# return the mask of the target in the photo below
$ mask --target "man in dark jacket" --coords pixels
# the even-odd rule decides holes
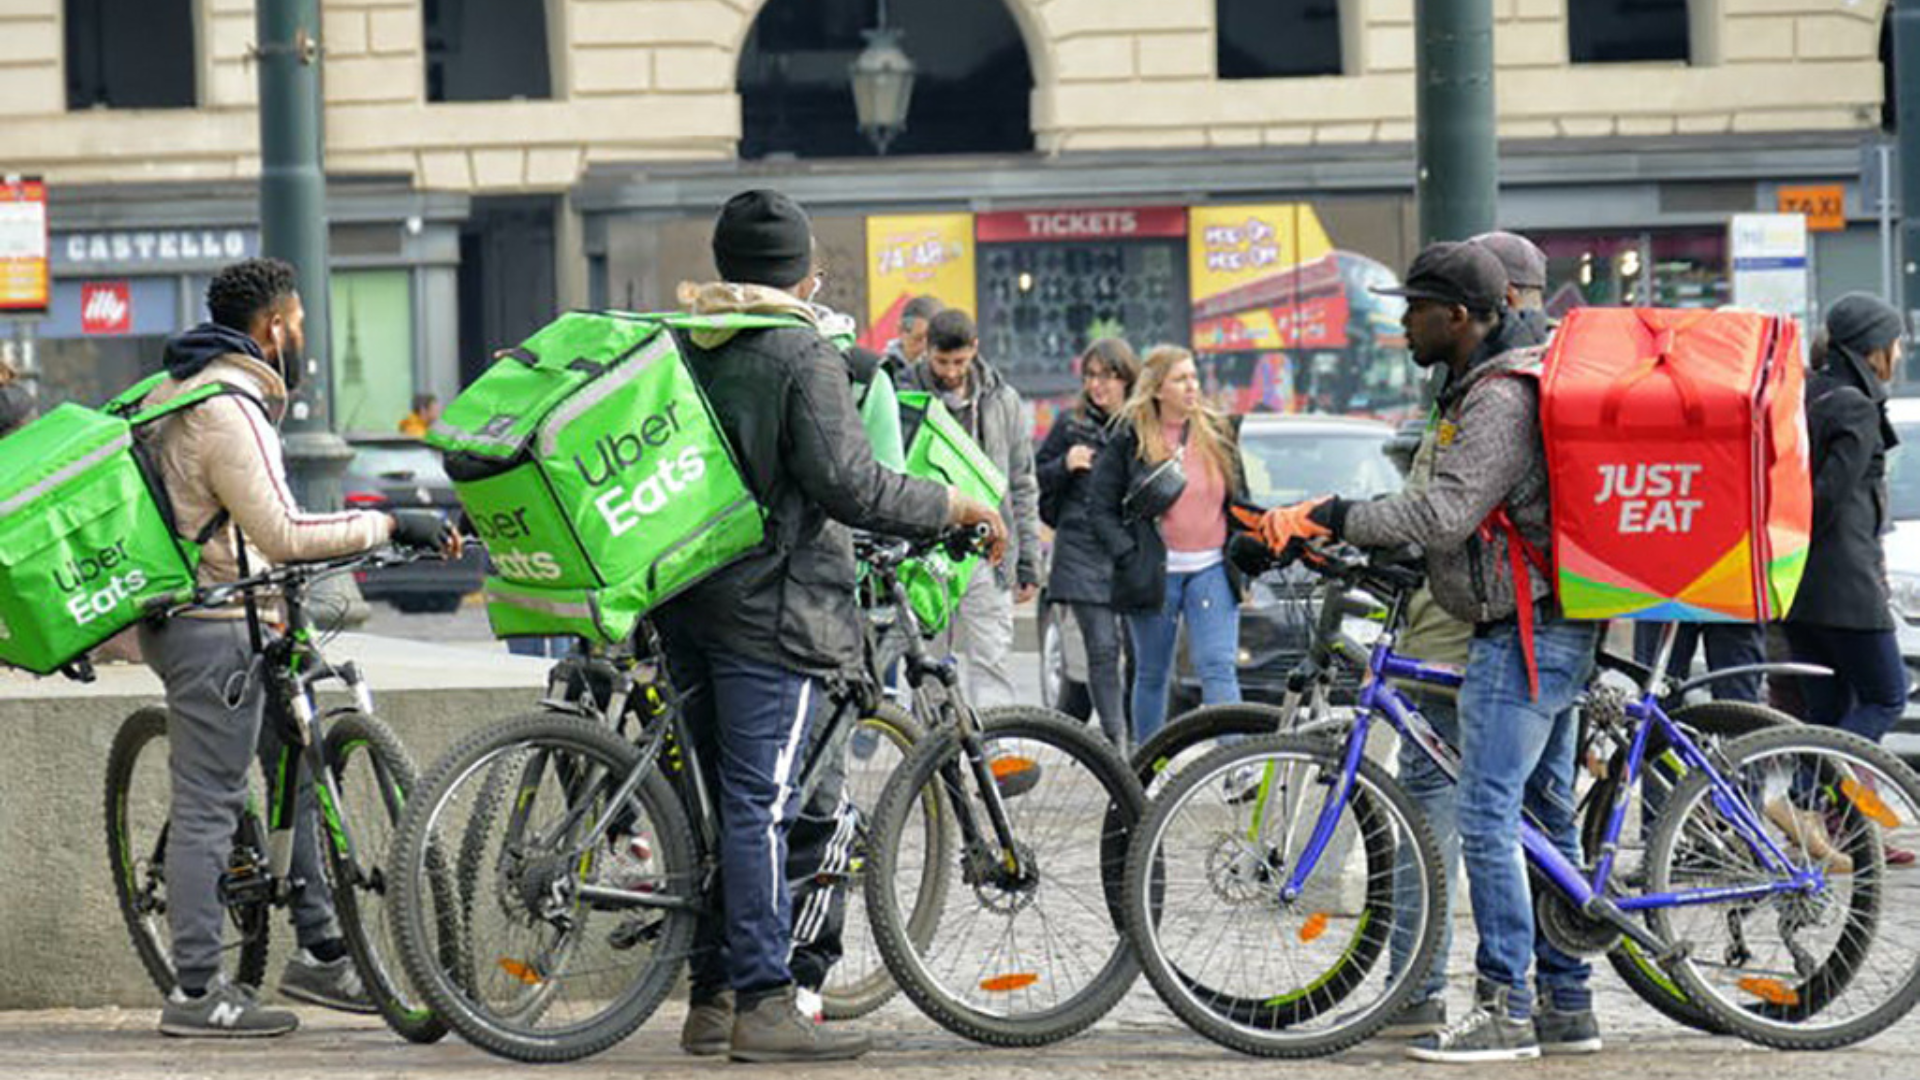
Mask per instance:
[[[1451,377],[1438,402],[1437,456],[1428,486],[1369,503],[1330,498],[1270,511],[1263,530],[1270,545],[1328,536],[1371,547],[1423,544],[1433,598],[1448,613],[1475,626],[1457,714],[1462,737],[1457,816],[1479,943],[1475,1010],[1455,1025],[1417,1041],[1409,1052],[1419,1060],[1477,1062],[1538,1057],[1543,1046],[1562,1053],[1597,1051],[1601,1043],[1591,1007],[1590,966],[1536,938],[1531,897],[1518,837],[1523,801],[1563,852],[1578,863],[1583,858],[1572,813],[1576,724],[1571,705],[1591,674],[1599,624],[1560,620],[1551,592],[1548,476],[1540,432],[1537,376],[1541,348],[1509,349],[1503,308],[1507,277],[1498,259],[1479,245],[1441,242],[1418,255],[1397,293],[1409,299],[1403,322],[1415,361],[1425,366],[1446,365]],[[1526,972],[1536,956],[1543,1008],[1537,1009]]]
[[[767,541],[759,551],[715,574],[668,605],[660,615],[675,683],[689,692],[687,707],[720,806],[724,925],[703,917],[697,934],[684,1046],[693,1053],[728,1053],[738,1061],[804,1061],[856,1057],[871,1046],[866,1036],[822,1027],[797,1009],[790,967],[791,903],[782,867],[794,806],[796,774],[823,679],[858,663],[862,644],[849,525],[896,534],[927,535],[947,525],[988,524],[998,557],[1005,529],[995,511],[950,489],[885,470],[875,462],[855,412],[843,359],[812,325],[744,331],[695,332],[689,358],[760,502],[767,510]],[[730,199],[716,222],[712,251],[724,281],[692,290],[695,312],[780,312],[812,323],[812,238],[809,221],[797,203],[774,191],[749,191]]]
[[[1810,380],[1807,409],[1813,476],[1813,521],[1806,569],[1786,626],[1795,659],[1826,666],[1835,672],[1834,677],[1800,681],[1810,721],[1847,730],[1878,742],[1903,713],[1908,687],[1890,605],[1881,535],[1890,527],[1885,454],[1899,442],[1886,415],[1887,385],[1898,366],[1904,329],[1899,311],[1873,297],[1857,292],[1838,299],[1828,311],[1826,365]]]
[[[1017,702],[1008,657],[1013,637],[1013,605],[1030,601],[1039,589],[1038,491],[1031,434],[1020,395],[979,352],[976,327],[969,313],[949,307],[931,319],[926,357],[912,369],[903,387],[935,393],[1007,479],[1007,489],[998,510],[1012,532],[1006,564],[978,566],[946,634],[947,647],[960,657],[962,680],[969,702],[976,707],[1008,706]]]

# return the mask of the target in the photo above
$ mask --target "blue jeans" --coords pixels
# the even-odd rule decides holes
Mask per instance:
[[[1133,745],[1145,744],[1165,723],[1179,625],[1183,616],[1187,624],[1189,657],[1201,680],[1203,702],[1209,704],[1240,702],[1241,698],[1237,677],[1239,610],[1224,563],[1193,573],[1168,573],[1164,605],[1158,613],[1128,615],[1129,629],[1134,648],[1134,684],[1132,697]]]
[[[1418,806],[1438,843],[1445,890],[1430,917],[1440,920],[1441,931],[1430,972],[1411,1000],[1414,1004],[1444,994],[1452,935],[1450,901],[1456,890],[1461,847],[1457,824],[1457,786],[1421,748],[1402,738],[1398,751],[1398,782]],[[1459,722],[1456,700],[1452,696],[1409,689],[1402,691],[1441,737],[1457,748],[1459,741]],[[1402,844],[1395,858],[1394,907],[1404,913],[1417,907],[1420,881],[1413,863],[1411,845]],[[1390,939],[1390,972],[1396,977],[1416,952],[1415,927],[1405,919],[1395,919]]]
[[[816,679],[721,649],[698,650],[668,639],[669,663],[675,683],[687,692],[687,721],[718,808],[720,832],[720,895],[725,913],[703,911],[697,923],[689,982],[696,1000],[709,999],[726,985],[747,996],[793,983],[789,960],[793,942],[790,896],[785,869],[789,832],[797,814],[795,785],[808,743],[809,727],[824,690]]]
[[[1457,803],[1459,832],[1479,944],[1475,962],[1480,979],[1509,989],[1509,1007],[1515,1019],[1531,1016],[1533,1001],[1526,978],[1530,960],[1538,958],[1538,985],[1553,1007],[1571,1012],[1590,1008],[1590,965],[1555,949],[1536,933],[1530,885],[1519,837],[1523,805],[1537,814],[1542,829],[1575,865],[1585,865],[1575,819],[1574,782],[1578,722],[1571,706],[1591,675],[1600,624],[1547,620],[1534,626],[1534,645],[1539,677],[1539,698],[1531,698],[1519,629],[1509,622],[1475,632],[1459,704],[1462,763]]]

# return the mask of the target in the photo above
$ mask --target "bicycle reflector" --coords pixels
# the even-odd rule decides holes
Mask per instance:
[[[1766,1003],[1778,1006],[1791,1006],[1798,1005],[1800,1001],[1798,993],[1790,987],[1776,979],[1753,976],[1748,976],[1738,980],[1737,984],[1740,989]]]
[[[990,764],[990,770],[996,781],[1007,782],[1010,778],[1030,773],[1038,768],[1037,762],[1029,758],[1012,755],[1005,755],[993,759]]]
[[[498,966],[511,977],[526,985],[533,986],[539,985],[545,981],[544,977],[534,967],[514,959],[502,956],[498,961]]]
[[[1859,812],[1882,827],[1889,829],[1897,828],[1901,823],[1899,816],[1883,801],[1873,789],[1853,778],[1842,780],[1840,787],[1842,792]]]
[[[1299,939],[1303,944],[1313,942],[1325,933],[1330,923],[1330,915],[1325,912],[1317,912],[1307,918],[1298,932]]]
[[[1022,972],[1002,975],[988,978],[981,981],[980,988],[988,993],[1006,993],[1026,988],[1033,985],[1039,981],[1038,973]]]

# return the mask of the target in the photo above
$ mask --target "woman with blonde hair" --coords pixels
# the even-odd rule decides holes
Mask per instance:
[[[1088,497],[1093,466],[1114,432],[1113,420],[1133,390],[1141,365],[1130,345],[1116,337],[1093,341],[1079,362],[1083,389],[1078,403],[1059,414],[1036,456],[1040,517],[1055,530],[1048,582],[1048,601],[1069,606],[1085,644],[1089,695],[1105,734],[1124,758],[1130,753],[1127,717],[1122,695],[1120,621],[1111,603],[1113,563],[1093,527]]]
[[[1093,526],[1113,564],[1112,607],[1127,616],[1134,651],[1133,724],[1136,742],[1144,743],[1164,725],[1179,625],[1186,621],[1189,653],[1207,704],[1237,702],[1238,599],[1243,582],[1224,554],[1232,523],[1229,507],[1246,499],[1235,424],[1212,409],[1203,398],[1193,353],[1177,346],[1161,345],[1149,352],[1134,390],[1120,412],[1114,437],[1095,463],[1088,493]]]

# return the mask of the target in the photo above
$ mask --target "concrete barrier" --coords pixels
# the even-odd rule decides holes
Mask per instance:
[[[0,972],[0,1010],[109,1005],[154,1006],[159,1000],[129,942],[116,906],[108,863],[103,809],[106,758],[119,724],[135,709],[160,702],[160,685],[142,665],[103,666],[99,681],[87,686],[0,670]],[[348,634],[329,648],[329,656],[357,659],[368,673],[380,715],[396,730],[423,770],[455,739],[486,722],[529,709],[537,699],[549,662],[510,656],[500,646],[451,647]],[[284,916],[277,916],[273,931],[276,959],[268,971],[271,986],[292,935]]]

